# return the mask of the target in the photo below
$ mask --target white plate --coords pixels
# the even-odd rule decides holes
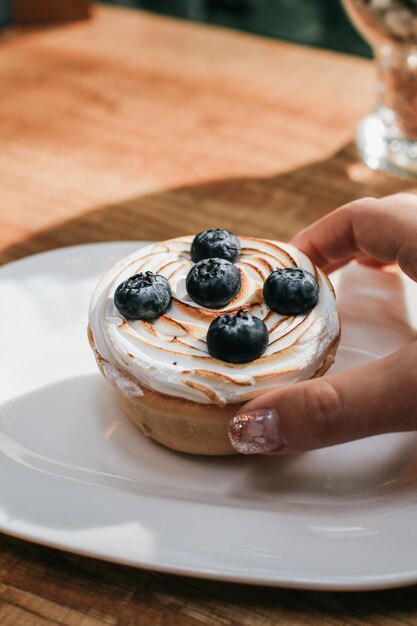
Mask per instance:
[[[150,569],[224,580],[292,587],[323,589],[369,589],[398,586],[417,581],[417,448],[416,433],[387,435],[292,457],[235,457],[215,459],[176,454],[144,438],[123,414],[110,387],[99,373],[86,339],[87,312],[90,296],[100,274],[117,259],[138,248],[138,242],[98,244],[66,248],[24,259],[0,268],[0,528],[7,534],[75,552]],[[396,349],[416,336],[417,286],[397,275],[350,266],[336,277],[344,335],[333,371],[361,364]]]

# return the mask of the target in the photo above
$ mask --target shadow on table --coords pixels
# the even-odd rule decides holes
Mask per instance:
[[[263,178],[239,178],[200,183],[156,192],[95,208],[79,216],[48,228],[27,239],[0,251],[0,263],[50,249],[74,244],[116,240],[159,240],[185,234],[191,234],[209,227],[223,227],[239,233],[287,240],[302,227],[340,205],[357,198],[369,195],[377,197],[416,187],[416,182],[397,179],[373,172],[358,162],[354,146],[350,144],[324,160],[312,163],[295,170]]]

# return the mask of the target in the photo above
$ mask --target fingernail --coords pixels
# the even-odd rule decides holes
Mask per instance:
[[[261,409],[235,416],[231,421],[229,425],[229,438],[234,448],[239,452],[245,454],[253,454],[269,452],[276,449],[287,445],[287,442],[281,428],[279,417],[277,413],[274,409]]]

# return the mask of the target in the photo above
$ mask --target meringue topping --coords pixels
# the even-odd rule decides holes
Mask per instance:
[[[140,249],[117,263],[103,276],[94,292],[90,308],[90,326],[98,353],[119,370],[121,377],[126,376],[140,385],[162,393],[205,404],[223,405],[241,403],[274,388],[310,378],[321,366],[329,348],[339,334],[340,328],[333,289],[326,275],[310,261],[306,255],[291,245],[259,238],[240,237],[241,253],[236,264],[241,273],[242,282],[240,291],[228,305],[220,309],[207,309],[194,302],[187,294],[185,280],[192,263],[190,251],[193,236],[186,236],[150,245]],[[265,353],[254,361],[243,364],[226,363],[209,356],[206,343],[207,330],[212,320],[217,316],[240,310],[246,310],[263,320],[269,331],[269,343]],[[320,286],[320,296],[317,304],[308,314],[291,317],[280,315],[269,309],[263,300],[262,290],[265,280],[274,269],[285,267],[301,267],[314,274]],[[164,276],[169,281],[173,296],[171,305],[164,315],[153,321],[125,320],[116,309],[113,300],[115,290],[121,282],[142,271],[150,271]]]

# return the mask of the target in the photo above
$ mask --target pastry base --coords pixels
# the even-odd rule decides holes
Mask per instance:
[[[242,404],[230,404],[222,407],[212,404],[201,404],[181,398],[166,395],[149,389],[142,386],[143,396],[131,396],[116,388],[121,403],[126,413],[144,435],[171,449],[196,455],[228,455],[237,454],[230,442],[228,435],[228,425],[231,418],[235,415]],[[334,362],[340,338],[340,334],[330,346],[323,364],[313,377],[322,376]],[[95,345],[90,327],[88,333],[89,341],[101,371],[105,375],[103,367],[103,360]]]

